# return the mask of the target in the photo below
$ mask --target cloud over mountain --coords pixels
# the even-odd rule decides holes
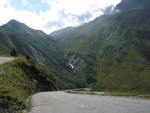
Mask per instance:
[[[79,0],[75,0],[77,1],[71,0],[38,0],[34,1],[26,0],[2,0],[0,6],[0,14],[2,18],[0,18],[0,25],[2,25],[9,21],[11,19],[15,19],[21,22],[25,23],[29,26],[35,29],[40,29],[46,32],[46,33],[50,33],[51,31],[69,26],[77,26],[85,22],[87,22],[102,14],[103,14],[103,10],[107,7],[111,5],[115,5],[121,1],[122,0],[104,0],[106,1],[100,0],[85,0],[87,1]]]

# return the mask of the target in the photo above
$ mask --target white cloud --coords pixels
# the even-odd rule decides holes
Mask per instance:
[[[115,5],[121,1],[121,0],[97,0],[85,0],[87,1],[81,0],[41,0],[42,3],[48,3],[50,7],[50,9],[46,11],[45,12],[41,11],[38,13],[32,12],[34,11],[16,10],[16,8],[10,4],[10,0],[1,0],[0,7],[0,14],[1,16],[0,21],[0,25],[1,25],[7,22],[11,19],[15,19],[26,24],[30,27],[36,29],[40,29],[46,32],[47,33],[49,33],[54,30],[65,27],[70,26],[76,26],[84,22],[85,22],[89,21],[102,14],[103,13],[102,10],[108,6],[111,5]],[[29,4],[29,1],[25,0],[22,0],[24,4]],[[79,19],[79,17],[84,17],[81,19]],[[51,23],[53,22],[57,24],[57,25]],[[32,4],[30,4],[33,9],[35,7],[32,7]]]
[[[1,16],[0,20],[0,24],[7,23],[5,22],[9,21],[13,14],[12,13],[14,10],[14,8],[10,5],[9,0],[2,0],[0,6],[0,16]]]
[[[85,0],[87,1],[81,0],[41,0],[44,2],[48,2],[51,7],[52,5],[52,10],[59,10],[64,9],[65,13],[69,13],[78,15],[83,14],[86,12],[90,12],[88,11],[92,12],[105,7],[109,5],[115,5],[122,0],[110,0],[112,1],[108,0]]]

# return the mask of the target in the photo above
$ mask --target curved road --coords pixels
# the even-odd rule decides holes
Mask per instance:
[[[29,113],[150,113],[150,100],[143,99],[139,99],[120,97],[112,97],[104,96],[92,95],[74,94],[70,94],[60,91],[56,92],[48,92],[38,93],[32,96],[31,101],[33,107]]]
[[[9,62],[13,60],[15,60],[15,58],[7,57],[0,57],[0,64],[5,64],[3,63]]]

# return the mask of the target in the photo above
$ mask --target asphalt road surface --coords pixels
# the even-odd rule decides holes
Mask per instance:
[[[0,64],[3,64],[10,61],[14,60],[16,58],[6,57],[0,57]]]
[[[56,92],[48,92],[38,93],[32,96],[31,101],[33,107],[29,113],[150,113],[150,100],[148,99],[138,99],[134,98],[118,97],[101,96],[97,95],[91,95],[75,94],[71,94],[60,91]]]

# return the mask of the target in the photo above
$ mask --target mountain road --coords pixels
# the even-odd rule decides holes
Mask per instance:
[[[32,96],[31,101],[31,103],[33,107],[29,113],[150,113],[150,100],[148,99],[143,99],[127,97],[113,97],[107,96],[93,95],[75,94],[66,93],[62,91],[57,91],[59,92],[44,92],[38,93]]]
[[[0,64],[5,64],[3,63],[9,62],[13,60],[15,60],[15,58],[9,57],[0,57]]]

